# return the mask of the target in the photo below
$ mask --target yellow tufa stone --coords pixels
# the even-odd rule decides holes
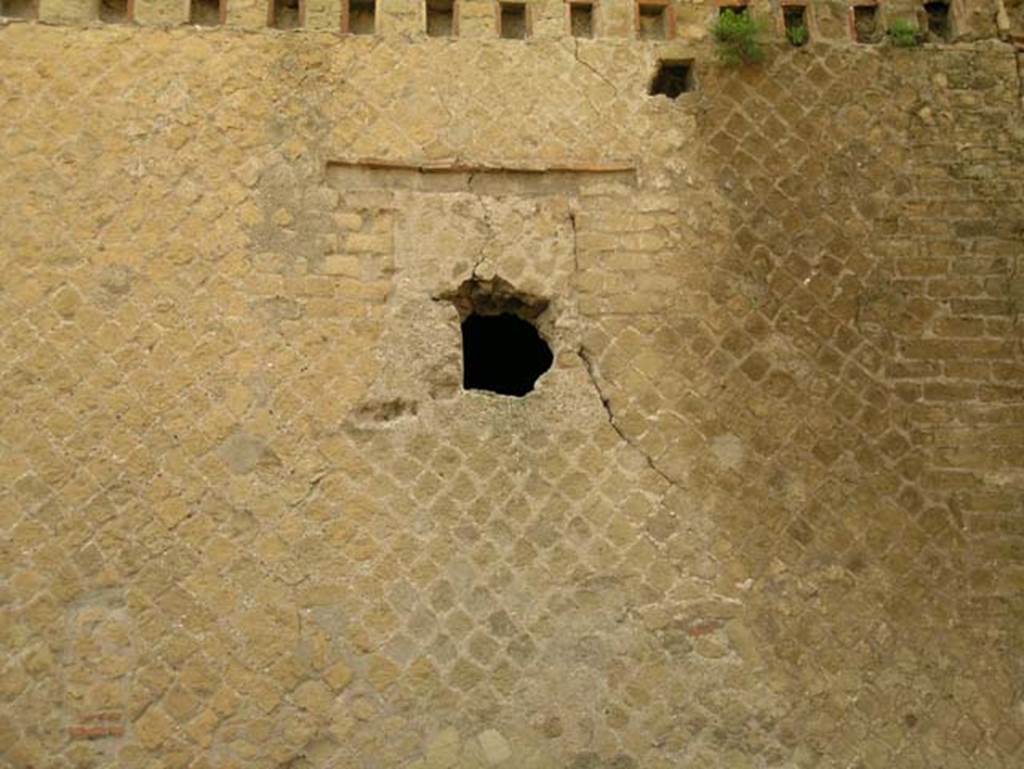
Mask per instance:
[[[1021,111],[1021,2],[927,3],[928,43],[908,51],[870,42],[912,3],[750,2],[767,56],[758,67],[719,68],[706,30],[719,17],[716,3],[535,0],[507,10],[525,39],[503,39],[497,1],[437,1],[0,0],[0,620],[0,765],[13,767],[554,769],[558,768],[1024,766],[1019,651],[1024,632],[1024,323],[1024,122]],[[533,389],[517,396],[475,386],[477,366],[505,382],[528,370]],[[804,18],[811,40],[795,49],[784,35],[786,18]]]

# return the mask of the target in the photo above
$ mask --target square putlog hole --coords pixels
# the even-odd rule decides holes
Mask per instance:
[[[455,13],[454,0],[426,0],[426,31],[428,36],[435,37],[450,37],[455,35]]]
[[[677,99],[680,95],[694,90],[695,85],[692,61],[686,60],[662,60],[659,65],[651,84],[649,94],[666,96],[671,99]]]
[[[349,0],[347,15],[347,31],[352,34],[361,35],[371,35],[375,33],[376,15],[376,0]]]
[[[35,0],[0,0],[0,16],[8,18],[12,18],[29,20],[37,18],[37,9]]]
[[[570,23],[570,31],[572,36],[578,38],[594,38],[594,11],[593,4],[589,2],[569,3]]]
[[[499,34],[502,39],[525,39],[529,35],[526,3],[512,3],[500,2],[499,7]]]
[[[272,9],[271,26],[278,29],[285,30],[296,29],[302,27],[302,8],[300,4],[300,0],[272,0]]]
[[[216,26],[222,23],[221,8],[221,0],[191,0],[190,5],[190,9],[189,20],[191,24],[199,26]]]
[[[931,38],[942,41],[949,41],[952,35],[952,26],[950,16],[950,6],[948,2],[939,1],[937,2],[926,2],[923,7],[927,20],[928,33]]]
[[[795,47],[804,46],[809,40],[810,36],[807,21],[807,12],[805,6],[783,6],[782,9],[785,34],[788,42]]]
[[[667,5],[660,3],[646,3],[640,2],[637,9],[637,37],[644,40],[663,39],[668,38],[668,10]]]
[[[124,23],[130,21],[130,10],[128,0],[100,0],[99,7],[99,19],[106,23]]]
[[[881,38],[880,31],[878,5],[857,5],[853,7],[853,29],[855,41],[859,43],[871,44],[879,42]]]

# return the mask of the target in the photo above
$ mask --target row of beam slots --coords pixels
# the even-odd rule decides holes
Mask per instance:
[[[431,37],[453,37],[459,35],[460,17],[470,12],[479,32],[480,23],[493,24],[493,34],[509,39],[525,39],[532,35],[539,2],[489,0],[399,0],[406,5],[403,15],[422,13],[417,26]],[[618,0],[616,33],[631,32],[636,38],[648,40],[670,39],[677,36],[677,4],[671,0]],[[576,38],[591,38],[605,32],[608,0],[564,0],[558,13],[565,14],[561,20],[545,15],[548,33],[557,33],[557,25]],[[756,11],[762,19],[766,12],[775,16],[775,27],[797,46],[806,43],[816,32],[814,3],[807,0],[772,1]],[[78,11],[79,20],[98,19],[109,24],[176,20],[150,10],[155,0],[82,0],[88,6]],[[859,43],[879,42],[884,36],[879,0],[848,0],[849,35]],[[69,6],[78,4],[73,0],[0,0],[0,17],[26,19],[65,20]],[[378,31],[378,4],[383,0],[340,0],[340,23],[342,33],[370,36]],[[289,30],[307,27],[307,0],[267,0],[266,24],[273,28]],[[229,0],[188,0],[188,23],[199,26],[216,26],[238,21],[233,13],[229,20]],[[949,0],[927,0],[919,7],[931,39],[949,39],[954,32]],[[749,0],[713,0],[718,12],[750,13]],[[314,27],[325,30],[324,5],[320,0],[310,0],[316,4]],[[247,18],[251,19],[252,0],[242,0]],[[388,13],[396,12],[395,0],[386,0]],[[136,2],[144,12],[136,14]],[[633,16],[630,23],[621,12]],[[50,13],[51,2],[57,10]],[[493,13],[493,22],[485,19]]]
[[[535,3],[495,1],[493,5],[496,31],[501,38],[526,39],[531,34]],[[457,36],[459,31],[460,0],[421,0],[423,11],[423,28],[428,36],[443,37]],[[671,11],[671,0],[651,0],[636,3],[638,32],[640,37],[667,38],[674,29],[674,17]],[[378,0],[341,0],[340,27],[344,34],[370,35],[377,31]],[[269,0],[267,10],[267,26],[284,30],[298,29],[306,26],[307,0]],[[575,37],[594,37],[597,29],[595,6],[599,0],[565,0],[565,19],[569,30]],[[188,0],[188,23],[198,26],[216,26],[228,23],[228,0]],[[94,7],[82,16],[110,23],[128,23],[136,21],[135,0],[94,0]],[[49,0],[0,0],[0,17],[29,20],[40,18],[40,4]],[[50,14],[43,14],[43,18],[50,20]],[[404,0],[412,5],[417,0]]]

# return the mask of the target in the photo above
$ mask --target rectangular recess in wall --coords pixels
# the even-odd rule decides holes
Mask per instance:
[[[950,13],[950,3],[946,0],[939,0],[931,2],[924,2],[923,9],[927,19],[928,36],[936,40],[947,41],[951,38],[952,27]]]
[[[784,31],[789,44],[799,47],[809,42],[810,32],[808,22],[807,8],[802,5],[782,5]]]
[[[350,34],[363,35],[371,35],[375,33],[376,27],[376,0],[348,0],[345,13],[344,30]]]
[[[269,25],[277,29],[288,30],[300,28],[303,24],[303,0],[271,0]]]
[[[527,7],[525,3],[517,2],[499,2],[499,37],[507,39],[524,39],[529,36],[529,23]]]
[[[594,4],[591,2],[569,2],[569,18],[570,32],[573,37],[580,38],[594,38]]]
[[[448,194],[465,193],[477,195],[573,195],[583,193],[603,193],[611,185],[636,188],[637,180],[634,164],[624,163],[536,168],[462,165],[423,166],[382,161],[367,160],[363,161],[331,161],[327,163],[326,175],[329,185],[340,192],[375,190],[401,190],[420,193]]]
[[[426,0],[426,32],[429,37],[450,37],[456,35],[456,23],[455,0]]]
[[[98,11],[99,19],[106,23],[124,23],[131,20],[131,5],[130,0],[100,0]]]
[[[665,39],[669,37],[669,8],[667,2],[638,2],[636,15],[637,31],[637,37],[644,40]]]
[[[852,6],[852,15],[853,35],[856,42],[861,43],[877,43],[881,38],[881,33],[879,21],[879,9],[876,3],[864,3]]]
[[[222,4],[221,0],[190,0],[189,15],[189,22],[194,25],[201,26],[216,26],[223,23],[222,10]]]
[[[36,0],[0,0],[0,17],[23,19],[31,20],[37,18],[37,7]]]

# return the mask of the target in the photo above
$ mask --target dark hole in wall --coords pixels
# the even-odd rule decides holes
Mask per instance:
[[[272,26],[278,29],[287,30],[299,28],[302,24],[300,2],[300,0],[273,0],[273,9]]]
[[[455,32],[454,0],[426,0],[426,31],[429,37],[444,37],[453,36]]]
[[[659,62],[658,69],[652,81],[649,91],[650,95],[663,95],[675,100],[682,94],[693,90],[694,84],[692,61],[664,60]]]
[[[579,38],[591,38],[594,36],[593,11],[593,4],[588,2],[586,3],[580,2],[578,3],[571,3],[569,7],[570,13],[570,31],[573,36]]]
[[[500,37],[507,39],[525,39],[528,35],[527,9],[525,3],[507,3],[501,2],[500,6],[499,27]]]
[[[930,36],[941,40],[948,40],[951,34],[950,11],[950,7],[949,2],[926,2],[923,7],[927,18],[927,27]]]
[[[372,35],[375,31],[376,0],[349,0],[348,11],[348,31],[353,34],[362,35]]]
[[[463,388],[484,390],[506,395],[523,396],[532,391],[538,378],[551,367],[553,359],[552,351],[531,322],[508,312],[497,315],[470,314],[462,323],[464,374]]]
[[[125,22],[129,20],[129,15],[128,0],[100,0],[99,9],[99,17],[101,21],[108,23],[114,23]]]
[[[879,14],[877,5],[858,5],[853,7],[855,40],[860,43],[874,43],[880,40]]]
[[[637,34],[640,39],[664,39],[668,36],[667,11],[667,6],[663,4],[651,4],[639,3],[637,21],[638,25]]]
[[[32,19],[36,18],[37,12],[35,0],[0,0],[0,15],[9,18],[28,19]]]
[[[522,396],[531,391],[539,377],[550,368],[553,360],[551,349],[538,330],[537,323],[542,321],[549,304],[544,298],[517,291],[510,283],[498,277],[489,280],[476,278],[465,281],[455,290],[435,298],[452,302],[460,315],[463,346],[463,385],[465,389],[480,389],[507,395]]]
[[[220,0],[191,0],[190,5],[190,23],[194,25],[203,26],[215,26],[221,24],[221,17]]]
[[[809,29],[807,23],[807,15],[805,6],[783,6],[783,19],[787,40],[793,45],[798,47],[804,45],[809,39]]]

